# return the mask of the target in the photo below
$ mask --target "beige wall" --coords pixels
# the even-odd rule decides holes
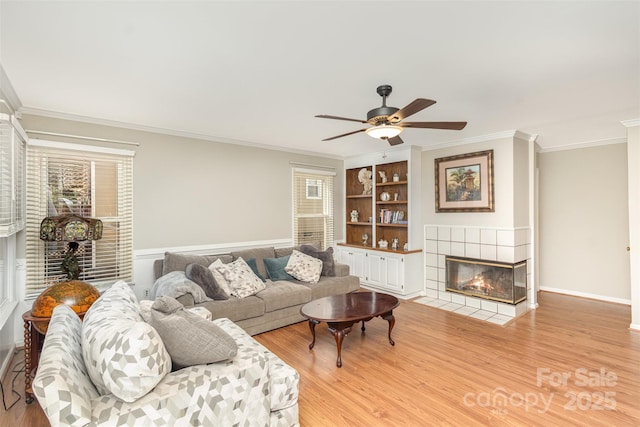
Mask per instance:
[[[567,291],[571,293],[603,296],[608,298],[626,300],[630,299],[628,243],[627,176],[627,144],[613,144],[598,147],[541,153],[539,157],[540,183],[540,289],[549,288]]]
[[[103,145],[135,150],[134,171],[134,246],[135,250],[271,240],[292,238],[292,182],[291,161],[332,167],[337,170],[334,201],[336,240],[342,239],[343,221],[343,161],[335,159],[246,146],[235,145],[147,132],[34,116],[25,116],[22,121],[24,128],[28,129],[140,142],[140,147],[107,144]],[[87,144],[87,140],[67,140],[65,141]],[[64,139],[44,136],[40,139],[59,140]]]

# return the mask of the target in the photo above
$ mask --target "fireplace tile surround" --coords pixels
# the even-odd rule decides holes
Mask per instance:
[[[425,225],[424,229],[425,297],[415,301],[460,314],[502,325],[536,306],[536,297],[531,278],[531,254],[530,227],[514,228],[471,227],[463,226]],[[486,300],[479,298],[445,291],[446,271],[445,259],[447,255],[512,263],[527,260],[527,299],[515,305]]]

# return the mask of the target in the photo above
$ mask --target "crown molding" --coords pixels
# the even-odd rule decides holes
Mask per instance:
[[[580,143],[570,144],[565,145],[546,148],[542,147],[539,151],[541,153],[570,150],[588,148],[616,144],[627,143],[627,137],[623,138],[613,138],[598,140],[584,142]]]
[[[631,127],[640,126],[640,118],[635,118],[637,119],[633,119],[621,121],[622,124],[626,127]]]
[[[427,151],[464,145],[489,141],[506,138],[515,138],[533,142],[537,139],[538,135],[531,135],[521,131],[514,129],[505,131],[461,139],[430,146],[428,147],[424,147],[422,151]]]
[[[155,127],[124,122],[101,119],[78,115],[51,111],[27,107],[21,107],[20,112],[24,114],[78,122],[119,128],[178,137],[201,140],[219,143],[237,145],[285,152],[295,154],[307,155],[338,160],[343,160],[344,156],[332,155],[319,152],[262,144],[253,142],[200,134],[177,130]]]

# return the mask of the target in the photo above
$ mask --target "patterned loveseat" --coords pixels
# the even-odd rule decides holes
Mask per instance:
[[[105,338],[100,345],[98,357],[85,363],[88,345],[85,338],[93,336],[85,330],[91,327],[91,309],[87,314],[84,324],[69,307],[62,305],[55,308],[50,322],[33,385],[34,393],[52,426],[211,426],[218,425],[269,426],[298,426],[298,373],[227,318],[212,321],[234,339],[238,353],[231,359],[211,364],[191,366],[170,373],[171,362],[159,336],[154,338],[154,329],[142,319],[135,296],[125,283],[116,283],[92,306],[116,313],[116,317],[133,319],[127,326],[118,326],[120,321],[114,318],[94,319],[106,328],[96,334]],[[106,369],[101,378],[95,379],[95,369]]]

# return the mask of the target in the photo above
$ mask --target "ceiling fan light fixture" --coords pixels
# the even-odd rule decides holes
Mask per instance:
[[[368,135],[375,138],[384,139],[392,138],[398,135],[402,132],[403,128],[399,126],[391,125],[380,125],[376,126],[366,129],[365,131]]]

